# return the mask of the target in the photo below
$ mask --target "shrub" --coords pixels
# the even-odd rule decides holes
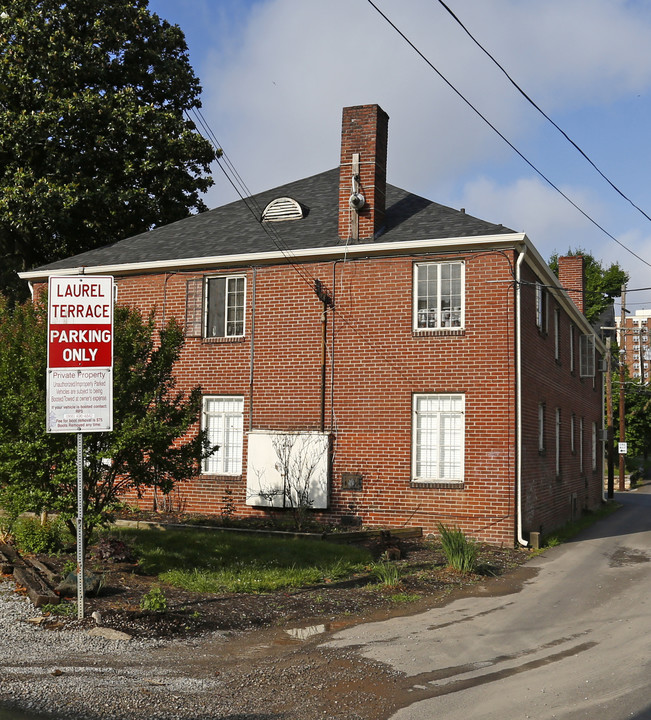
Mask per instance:
[[[477,563],[478,549],[477,545],[473,542],[467,539],[462,531],[458,528],[449,528],[439,522],[438,528],[440,535],[442,548],[449,566],[463,573],[469,573],[474,571]]]
[[[43,553],[52,554],[61,551],[63,527],[59,520],[42,523],[36,518],[21,518],[15,524],[13,530],[14,539],[19,550],[26,553]]]

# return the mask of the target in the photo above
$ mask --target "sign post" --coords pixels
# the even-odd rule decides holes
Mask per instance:
[[[79,620],[84,617],[84,528],[83,491],[83,432],[111,431],[113,423],[113,310],[114,285],[112,276],[53,276],[49,278],[48,299],[47,383],[47,406],[46,429],[49,433],[77,433],[77,591]]]

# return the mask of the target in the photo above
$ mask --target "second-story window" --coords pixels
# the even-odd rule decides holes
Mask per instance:
[[[239,337],[244,335],[245,281],[244,276],[220,276],[206,278],[205,295],[205,337],[209,338],[230,337]]]
[[[560,361],[561,347],[561,328],[560,330],[561,322],[561,318],[560,311],[557,307],[554,311],[554,331],[555,353],[555,359],[558,363]]]
[[[414,329],[419,330],[455,328],[460,328],[464,326],[464,264],[460,262],[416,263],[414,273]]]
[[[548,328],[547,311],[548,297],[547,290],[541,283],[536,283],[535,290],[535,302],[536,324],[540,332],[547,333]]]

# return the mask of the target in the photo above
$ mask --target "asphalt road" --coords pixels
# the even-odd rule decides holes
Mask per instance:
[[[408,675],[413,682],[393,720],[493,720],[548,719],[651,720],[651,484],[636,491],[615,494],[623,508],[598,523],[571,542],[548,551],[527,566],[537,570],[537,574],[525,582],[520,592],[499,597],[471,597],[418,615],[352,627],[336,634],[325,646],[339,648],[356,648],[361,655],[387,664]]]

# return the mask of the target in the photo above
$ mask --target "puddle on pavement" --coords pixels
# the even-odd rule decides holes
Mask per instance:
[[[299,640],[305,640],[317,635],[327,632],[330,628],[325,624],[319,624],[305,627],[291,628],[284,630],[291,638]]]

